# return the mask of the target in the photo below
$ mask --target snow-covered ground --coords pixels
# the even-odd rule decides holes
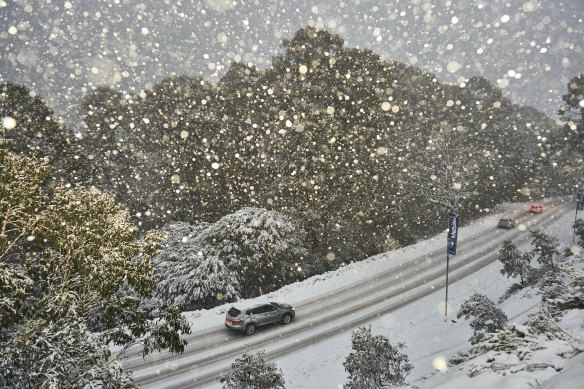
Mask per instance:
[[[392,343],[402,342],[414,368],[407,380],[412,387],[432,388],[436,387],[465,388],[472,386],[476,388],[530,388],[550,378],[548,388],[560,387],[562,381],[570,387],[570,382],[584,382],[584,359],[580,356],[570,359],[561,358],[556,353],[568,347],[560,341],[547,341],[545,350],[532,357],[531,363],[550,363],[556,368],[538,369],[510,374],[511,369],[498,372],[485,371],[471,378],[467,375],[470,368],[481,361],[471,361],[448,368],[445,362],[459,351],[468,351],[470,345],[468,340],[472,333],[468,321],[455,319],[460,306],[473,292],[479,291],[496,302],[514,281],[500,274],[501,264],[495,261],[474,274],[459,281],[450,283],[447,321],[444,315],[444,304],[445,292],[443,288],[404,307],[382,316],[371,322],[372,334],[387,336]],[[285,301],[293,304],[361,280],[424,252],[428,253],[445,247],[445,233],[436,237],[402,249],[370,258],[365,261],[348,265],[338,270],[285,287],[274,293],[241,303],[242,307],[266,300]],[[294,353],[274,360],[284,375],[288,388],[340,389],[347,378],[342,364],[351,350],[351,333],[344,332],[336,336],[312,345]],[[512,322],[523,324],[530,312],[537,311],[541,297],[533,290],[528,288],[502,302],[500,306]],[[516,217],[525,212],[526,204],[505,204],[497,208],[496,212],[460,229],[459,236],[459,246],[464,245],[464,239],[494,228],[499,217],[512,215]],[[226,305],[209,310],[185,313],[195,331],[215,328],[223,323]],[[544,228],[545,232],[558,237],[562,245],[561,252],[566,247],[574,247],[572,228],[575,212],[569,212]],[[576,337],[584,338],[584,311],[573,311],[560,324],[564,330]],[[220,384],[214,383],[208,388],[221,388]],[[526,232],[526,226],[519,224],[517,228]],[[527,250],[530,244],[526,243],[520,249]]]

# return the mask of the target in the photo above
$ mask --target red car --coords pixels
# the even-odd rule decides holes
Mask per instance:
[[[529,208],[528,212],[531,213],[542,213],[543,209],[543,207],[539,205],[531,205]]]

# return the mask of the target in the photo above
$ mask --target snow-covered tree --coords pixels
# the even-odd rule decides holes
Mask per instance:
[[[584,98],[584,73],[580,73],[572,78],[567,85],[567,93],[562,96],[564,103],[558,112],[560,116],[560,120],[566,123],[566,133],[570,142],[567,142],[570,148],[574,148],[581,153],[584,149],[584,107],[582,107],[581,102]]]
[[[545,233],[538,229],[538,230],[531,231],[532,241],[531,243],[533,247],[532,253],[537,257],[538,262],[544,266],[550,266],[553,272],[555,269],[553,258],[554,255],[559,255],[559,241],[557,237],[545,234]]]
[[[500,308],[496,306],[494,302],[484,295],[476,292],[462,304],[457,316],[459,318],[463,317],[467,320],[473,318],[470,325],[474,331],[473,335],[469,340],[471,344],[475,344],[483,338],[486,333],[492,333],[503,328],[507,322],[507,318],[505,314]]]
[[[389,339],[381,335],[372,335],[370,327],[361,327],[352,333],[352,351],[343,364],[349,375],[349,381],[345,384],[345,388],[350,389],[378,389],[402,385],[413,367],[409,362],[408,356],[401,351],[406,347],[403,343],[399,343],[395,346],[390,343]]]
[[[501,273],[509,277],[515,277],[520,276],[521,284],[524,285],[526,276],[529,274],[531,258],[531,253],[522,253],[510,239],[506,239],[503,243],[498,255],[499,261],[503,264],[503,268],[501,269]]]
[[[86,325],[75,315],[67,315],[55,321],[38,318],[24,321],[18,328],[11,343],[4,348],[0,360],[0,388],[13,389],[42,388],[86,388],[90,387],[115,388],[134,388],[129,371],[124,370],[117,360],[109,358],[110,353],[107,346],[92,336]]]
[[[198,234],[210,225],[202,224],[194,226],[184,222],[178,222],[167,225],[164,230],[165,238],[162,244],[163,249],[161,253],[153,259],[153,263],[160,277],[159,281],[153,292],[153,297],[161,300],[163,306],[178,304],[181,310],[193,310],[203,308],[209,308],[227,301],[239,299],[239,283],[236,276],[214,252],[213,248],[196,238]]]
[[[99,365],[105,366],[110,357],[109,349],[100,347],[111,342],[124,348],[145,337],[144,354],[156,349],[167,348],[174,352],[182,352],[186,343],[179,335],[191,330],[175,308],[168,308],[157,320],[149,321],[146,313],[138,308],[141,297],[148,295],[157,278],[149,260],[157,251],[158,238],[152,233],[139,238],[137,229],[132,225],[128,212],[120,208],[111,196],[94,188],[44,187],[45,166],[32,158],[15,155],[0,148],[0,164],[3,173],[0,177],[0,274],[2,297],[2,308],[0,324],[0,348],[15,352],[0,356],[2,365],[9,371],[20,368],[20,357],[29,345],[44,342],[42,328],[52,329],[46,336],[61,339],[65,324],[80,323],[77,339],[87,330],[100,333],[94,340],[95,347],[85,342],[72,341],[62,346],[77,345],[75,350],[69,350],[70,355],[92,354],[88,364],[100,355]],[[54,346],[58,350],[61,346],[54,344],[45,352],[27,354],[26,358],[40,358],[34,361],[27,359],[26,365],[38,363],[54,372],[55,387],[65,386],[70,380],[69,365],[49,351]],[[28,387],[25,381],[16,381],[12,380],[12,385]],[[126,382],[119,374],[117,383]],[[97,351],[91,354],[86,347]],[[81,370],[92,371],[85,366]]]
[[[563,311],[571,309],[584,309],[584,271],[576,269],[572,267],[567,268],[569,280],[566,286],[560,282],[549,282],[541,287],[542,302],[544,303],[554,317],[560,316]]]
[[[10,267],[3,263],[0,263],[0,296],[3,296],[0,299],[0,328],[8,327],[15,322],[20,320],[24,302],[32,289],[33,282],[22,269]]]
[[[580,247],[584,247],[584,219],[579,219],[577,220],[576,220],[573,226],[575,233],[578,237],[579,238],[579,242],[578,242]]]
[[[238,358],[232,363],[231,368],[232,369],[229,373],[218,378],[218,381],[223,384],[223,389],[285,389],[285,381],[279,368],[273,363],[266,362],[264,357],[266,352],[260,351],[254,355],[247,351],[242,356]]]
[[[246,297],[258,295],[260,291],[267,292],[288,282],[303,278],[302,267],[307,258],[307,251],[300,229],[286,216],[277,212],[259,208],[252,208],[246,207],[232,214],[227,215],[200,232],[195,238],[200,245],[207,248],[206,255],[216,255],[217,259],[226,264],[228,269],[235,274],[240,284],[241,296]]]

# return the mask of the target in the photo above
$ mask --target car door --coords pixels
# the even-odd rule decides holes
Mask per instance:
[[[262,305],[262,306],[254,308],[252,311],[253,313],[253,318],[257,325],[263,325],[267,323],[267,316],[268,308],[266,305]]]
[[[280,319],[279,311],[277,307],[271,304],[270,304],[266,306],[267,311],[266,316],[266,323],[271,323],[279,321]]]

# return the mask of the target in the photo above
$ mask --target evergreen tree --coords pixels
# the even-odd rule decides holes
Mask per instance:
[[[72,134],[63,126],[58,123],[54,117],[54,113],[38,95],[25,86],[11,83],[2,83],[0,87],[0,118],[11,117],[15,122],[16,126],[3,136],[11,140],[10,150],[39,158],[50,158],[54,164],[56,158],[64,158],[63,154],[67,147],[67,137],[71,141]]]
[[[265,353],[263,350],[255,354],[246,351],[243,355],[235,360],[231,366],[231,372],[220,377],[218,381],[223,384],[223,389],[285,389],[285,381],[281,372],[274,363],[266,362],[264,357]]]
[[[368,327],[361,327],[352,333],[352,351],[343,364],[349,375],[349,381],[344,385],[348,389],[378,389],[396,386],[403,385],[407,376],[413,367],[409,362],[408,356],[401,351],[406,347],[400,342],[394,347],[385,336],[379,335],[372,335],[370,326]]]
[[[540,293],[542,297],[542,301],[549,310],[553,317],[561,316],[564,311],[572,309],[584,309],[584,271],[570,267],[568,270],[569,280],[566,286],[558,280],[553,278],[547,283],[540,286]],[[552,273],[554,276],[558,273]]]
[[[568,146],[577,150],[581,155],[584,150],[584,107],[581,103],[584,99],[584,72],[573,77],[567,84],[567,93],[562,96],[564,104],[559,110],[560,119],[566,124],[565,133],[568,137]]]
[[[165,348],[181,353],[186,343],[179,335],[191,331],[188,325],[173,306],[152,322],[138,306],[141,297],[148,295],[157,280],[149,259],[156,253],[158,238],[152,234],[147,234],[139,240],[137,230],[130,222],[128,213],[118,207],[112,197],[96,189],[54,187],[49,193],[41,186],[48,167],[32,158],[16,155],[0,148],[0,163],[3,173],[0,177],[0,269],[0,289],[7,299],[2,301],[3,309],[0,324],[0,344],[4,350],[13,350],[0,356],[0,363],[8,372],[34,366],[50,369],[54,374],[53,378],[47,377],[39,387],[66,386],[75,370],[68,369],[80,363],[78,375],[96,360],[95,368],[108,377],[114,377],[121,386],[126,380],[109,368],[110,351],[105,345],[112,343],[126,348],[145,337],[143,353]],[[66,348],[75,343],[79,347],[60,359],[44,358],[62,347]],[[15,373],[11,378],[11,386],[27,387],[26,377]],[[71,338],[62,338],[64,326],[71,323]],[[88,359],[78,362],[65,360],[86,353]],[[37,344],[40,352],[27,354],[26,347]],[[64,343],[42,346],[52,339],[60,339]],[[87,340],[86,330],[99,332]],[[83,337],[86,342],[76,342]]]
[[[153,264],[157,271],[160,278],[158,283],[153,292],[154,299],[160,299],[163,307],[176,304],[184,311],[206,308],[207,309],[220,304],[238,299],[240,289],[237,274],[228,269],[225,263],[214,254],[211,246],[205,245],[197,238],[197,234],[209,226],[205,224],[193,226],[183,222],[176,222],[165,226],[163,231],[166,236],[162,244],[163,248],[160,254],[153,258]]]
[[[522,285],[525,285],[525,277],[529,274],[531,258],[531,253],[522,253],[510,239],[505,239],[497,257],[504,267],[501,270],[501,274],[511,277],[515,277],[519,276]]]
[[[8,142],[7,148],[13,152],[48,161],[51,167],[50,172],[46,177],[55,183],[74,185],[84,183],[93,172],[86,156],[78,144],[72,131],[58,121],[54,116],[53,110],[36,93],[25,86],[9,83],[0,84],[0,118],[14,120],[14,127],[9,129],[0,126],[0,139]]]
[[[532,241],[531,243],[534,248],[532,250],[532,254],[537,257],[538,262],[544,266],[550,266],[552,271],[556,270],[554,265],[553,256],[560,254],[559,249],[559,241],[557,237],[551,236],[546,234],[538,229],[539,230],[531,231]]]
[[[493,333],[504,328],[508,318],[500,308],[496,306],[494,302],[484,295],[476,292],[472,296],[463,303],[457,315],[458,318],[464,317],[466,320],[473,318],[470,325],[474,331],[473,336],[469,339],[472,345],[483,339],[486,333]]]
[[[135,388],[129,371],[124,370],[119,360],[109,358],[110,352],[107,345],[94,338],[79,316],[69,314],[56,320],[37,319],[24,322],[18,329],[12,342],[7,345],[0,358],[0,388],[7,389],[52,388],[75,389],[91,387],[116,388]]]
[[[584,219],[577,219],[574,224],[573,227],[575,231],[575,233],[578,237],[579,239],[578,243],[580,247],[584,247]]]
[[[337,255],[342,255],[343,237],[346,229],[358,234],[369,223],[377,223],[381,217],[375,219],[371,199],[393,188],[390,181],[385,180],[386,175],[392,168],[386,142],[389,131],[386,124],[399,114],[381,110],[384,95],[378,81],[383,75],[383,65],[377,56],[368,50],[344,49],[342,37],[317,28],[305,28],[296,32],[293,39],[282,42],[287,52],[273,59],[273,66],[262,79],[271,92],[261,96],[271,108],[261,110],[263,116],[257,121],[264,121],[270,130],[264,137],[261,162],[265,167],[262,171],[270,179],[263,192],[265,201],[273,202],[273,206],[301,221],[313,249],[325,254],[332,251]],[[270,110],[278,114],[276,120]]]
[[[298,227],[287,217],[275,211],[270,211],[260,208],[244,208],[234,213],[227,215],[199,232],[195,238],[199,245],[206,248],[203,252],[206,255],[216,256],[218,260],[226,264],[227,268],[238,278],[240,289],[239,294],[244,297],[256,296],[274,290],[278,287],[293,281],[304,278],[303,266],[308,263],[308,250]]]

